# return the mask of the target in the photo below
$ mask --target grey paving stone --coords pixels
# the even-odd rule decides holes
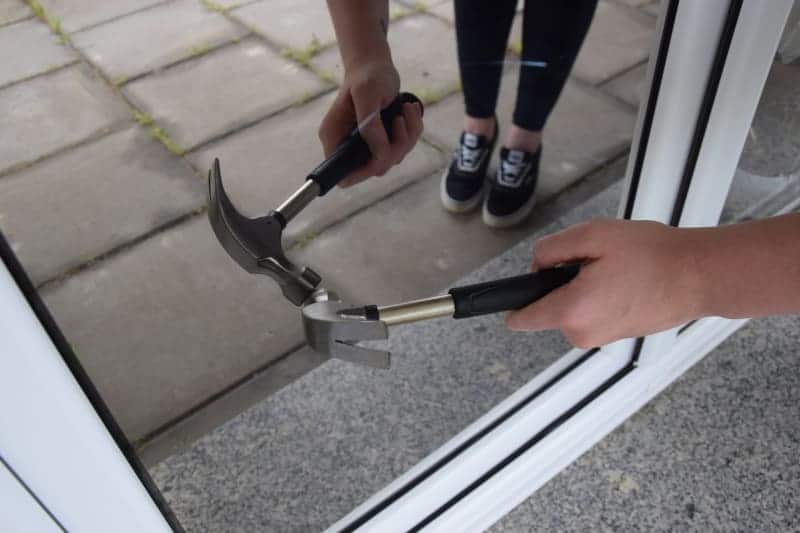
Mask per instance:
[[[776,317],[751,322],[707,356],[680,379],[493,527],[492,532],[514,532],[524,530],[559,531],[794,531],[800,528],[796,494],[800,481],[800,468],[796,459],[800,395],[795,367],[800,336],[800,317]]]
[[[502,325],[502,316],[496,315],[461,321],[441,320],[392,329],[389,347],[394,353],[393,366],[389,371],[379,371],[331,360],[205,437],[186,452],[172,457],[150,471],[185,527],[191,531],[231,530],[254,531],[321,531],[424,457],[559,357],[568,348],[558,334],[509,334]],[[527,270],[530,258],[530,240],[491,262],[461,282],[491,279]],[[545,229],[549,233],[565,224],[615,210],[618,187]]]
[[[71,37],[74,44],[113,81],[119,82],[164,66],[225,42],[241,37],[246,31],[218,13],[205,9],[197,0],[179,0],[145,10],[75,34]]]
[[[333,100],[332,93],[299,108],[292,108],[261,123],[213,144],[190,156],[191,161],[199,168],[208,169],[215,157],[220,158],[226,190],[242,210],[252,216],[259,216],[276,207],[300,186],[308,173],[323,160],[323,153],[315,131]],[[326,226],[372,204],[380,198],[427,175],[444,166],[445,160],[440,152],[420,142],[403,162],[382,178],[375,178],[348,189],[336,188],[323,198],[317,200],[287,226],[286,237],[287,244],[298,238],[319,233]]]
[[[328,360],[328,358],[304,346],[286,357],[280,359],[249,377],[230,391],[187,416],[174,425],[166,429],[137,449],[137,455],[147,467],[153,466],[176,454],[184,451],[190,447],[193,442],[216,429],[254,405],[288,385]]]
[[[594,19],[573,68],[573,75],[588,83],[599,84],[646,60],[653,42],[655,27],[655,19],[639,11],[605,1],[599,1]]]
[[[645,95],[645,80],[647,65],[642,64],[610,80],[602,85],[603,89],[634,107],[638,108]]]
[[[657,16],[661,13],[662,7],[661,2],[657,0],[646,5],[642,8],[643,12],[644,12],[652,16]]]
[[[297,310],[285,301],[275,284],[267,277],[248,274],[230,259],[216,240],[205,216],[199,216],[191,221],[159,234],[44,291],[43,297],[79,358],[130,439],[137,440],[270,362],[301,345],[302,329]]]
[[[454,6],[452,0],[448,0],[440,3],[428,9],[428,11],[432,14],[448,21],[453,25],[455,21],[454,12]]]
[[[129,119],[129,115],[121,100],[89,69],[82,66],[74,66],[0,90],[0,173],[10,168],[36,159],[61,148],[77,143],[110,128],[121,121]]]
[[[402,5],[410,9],[430,9],[440,5],[448,2],[450,0],[398,0],[397,3]]]
[[[116,0],[112,1],[96,0],[39,0],[46,13],[58,19],[62,29],[68,32],[73,32],[91,26],[164,2],[164,0]]]
[[[23,19],[32,15],[30,8],[20,0],[0,0],[0,25],[4,25]]]
[[[315,46],[326,45],[335,42],[335,34],[326,3],[318,0],[262,0],[231,11],[232,16],[264,36],[279,46],[302,50]]]
[[[201,143],[321,92],[326,86],[313,74],[276,54],[256,38],[248,38],[243,41],[128,84],[123,90],[138,108],[143,109],[161,125],[180,146],[187,150]]]
[[[549,119],[544,131],[542,161],[537,195],[543,200],[550,197],[593,169],[624,151],[632,139],[635,117],[632,111],[600,91],[569,80]],[[463,99],[461,94],[456,94],[431,107],[426,117],[426,137],[451,151],[455,148],[462,127],[463,113]],[[518,69],[511,69],[502,80],[497,110],[501,136],[507,131],[513,113],[518,81]]]
[[[37,20],[26,20],[0,28],[0,87],[15,81],[30,77],[67,64],[77,59],[76,55],[66,46],[59,42],[59,37],[53,34],[48,27]]]
[[[388,37],[394,62],[400,74],[404,90],[414,92],[425,101],[435,101],[459,87],[459,76],[454,29],[438,18],[425,14],[418,14],[401,18],[390,25]],[[331,75],[340,83],[343,73],[338,48],[332,47],[312,59],[312,64],[321,71]]]
[[[167,153],[161,145],[150,139],[136,126],[38,163],[25,170],[0,180],[0,226],[35,284],[50,279],[138,236],[205,204],[205,186],[185,163]]]

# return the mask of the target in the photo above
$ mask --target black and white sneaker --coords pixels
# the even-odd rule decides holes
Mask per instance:
[[[534,153],[530,153],[520,150],[501,148],[501,158],[495,179],[490,181],[490,189],[483,206],[483,222],[492,228],[507,228],[518,224],[524,220],[531,212],[535,203],[535,190],[537,182],[541,148]]]
[[[442,177],[440,191],[441,201],[445,209],[453,213],[466,213],[479,206],[482,198],[488,167],[498,134],[498,130],[495,126],[495,133],[491,141],[484,136],[466,132],[462,133],[459,144],[456,150],[451,164]]]

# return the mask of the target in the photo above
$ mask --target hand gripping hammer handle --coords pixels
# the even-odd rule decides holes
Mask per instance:
[[[543,297],[572,280],[579,272],[580,267],[577,263],[513,277],[451,289],[448,294],[431,298],[382,307],[370,306],[357,310],[342,311],[342,315],[360,315],[367,319],[379,320],[388,325],[394,325],[447,316],[459,319],[506,311],[521,309]]]
[[[333,153],[310,173],[305,184],[275,211],[283,227],[316,197],[323,196],[351,173],[366,164],[371,159],[371,153],[367,144],[356,126],[338,146]],[[423,108],[422,102],[413,94],[404,92],[399,94],[389,105],[380,112],[380,118],[390,141],[392,140],[392,126],[395,118],[402,114],[402,107],[404,103],[418,103]]]

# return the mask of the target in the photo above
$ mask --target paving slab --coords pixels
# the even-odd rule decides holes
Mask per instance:
[[[572,74],[584,81],[596,85],[612,78],[646,60],[652,47],[655,33],[655,20],[640,11],[601,0],[598,4],[593,21],[574,66]]]
[[[652,16],[656,17],[661,13],[662,7],[661,2],[657,0],[648,4],[642,7],[642,11]]]
[[[283,355],[297,349],[303,337],[298,311],[286,301],[270,278],[248,274],[230,259],[216,240],[205,216],[199,216],[190,221],[158,234],[56,285],[48,286],[41,295],[129,439],[136,441]]]
[[[125,86],[124,91],[135,106],[150,115],[183,149],[190,149],[204,142],[315,95],[329,87],[307,70],[281,57],[258,39],[253,37],[140,79]]]
[[[601,86],[604,90],[637,109],[641,103],[645,95],[645,87],[647,63],[638,66],[610,80]]]
[[[432,7],[428,8],[428,12],[434,15],[444,19],[453,24],[455,23],[454,6],[452,0],[448,0],[443,2],[438,3]]]
[[[48,27],[37,20],[32,19],[0,27],[0,87],[19,80],[57,68],[76,60],[77,56],[65,45],[60,42],[60,38],[52,33]]]
[[[398,0],[397,3],[402,5],[410,9],[430,9],[440,5],[448,2],[450,0]]]
[[[543,200],[553,195],[600,165],[624,151],[630,144],[635,123],[635,116],[631,109],[614,100],[600,91],[573,81],[568,81],[545,127],[543,141],[543,150],[538,189],[539,197]],[[431,107],[427,113],[425,137],[450,151],[454,150],[462,128],[463,112],[463,98],[461,94],[456,94]],[[518,80],[518,68],[512,68],[503,76],[497,110],[501,137],[509,126],[515,105]]]
[[[300,186],[307,175],[324,157],[316,132],[335,95],[331,94],[298,108],[293,108],[211,145],[190,156],[190,160],[197,168],[209,169],[215,157],[221,160],[226,190],[240,209],[251,216],[261,216],[284,200]],[[395,167],[384,177],[372,179],[351,188],[336,188],[323,198],[317,200],[288,225],[285,237],[287,245],[299,238],[306,240],[334,222],[341,220],[399,189],[444,167],[445,159],[441,152],[423,143],[419,143],[402,164]]]
[[[305,346],[296,351],[262,368],[228,391],[182,418],[171,426],[166,428],[137,448],[137,454],[141,461],[148,467],[156,465],[172,455],[183,452],[191,446],[193,442],[211,432],[269,396],[275,393],[325,362],[329,359]]]
[[[438,18],[425,14],[416,14],[401,18],[391,23],[388,36],[394,62],[399,72],[404,90],[413,92],[425,101],[434,101],[458,88],[460,76],[458,70],[455,35],[453,28]],[[330,75],[340,83],[344,74],[338,48],[332,47],[312,58],[312,64],[322,72]]]
[[[795,369],[800,341],[800,317],[773,317],[752,321],[712,352],[646,406],[494,526],[491,532],[544,531],[797,531],[800,527],[796,496],[800,481],[800,467],[797,461],[800,408],[800,389]]]
[[[106,130],[130,118],[125,105],[91,70],[81,65],[76,65],[5,88],[0,91],[0,173],[11,168],[34,160],[57,150],[85,140]]]
[[[318,0],[262,0],[231,11],[232,16],[279,46],[299,50],[332,44],[336,39],[327,4]]]
[[[206,9],[196,0],[180,0],[175,2],[170,2],[76,33],[71,37],[74,44],[113,81],[120,83],[125,80],[165,66],[226,42],[242,37],[247,32],[220,14]]]
[[[505,330],[500,314],[459,321],[442,320],[394,328],[388,346],[394,355],[392,368],[385,372],[332,360],[326,363],[202,439],[184,453],[171,457],[150,471],[187,531],[321,531],[402,473],[530,379],[569,348],[558,333],[512,334]],[[531,244],[530,239],[465,278],[463,283],[496,278],[528,270]],[[620,188],[614,187],[599,199],[577,209],[541,231],[550,233],[566,224],[614,211]]]
[[[32,279],[37,284],[78,266],[153,229],[161,226],[205,204],[205,185],[185,162],[172,156],[158,143],[149,138],[140,128],[135,126],[43,161],[15,174],[0,179],[0,226]]]
[[[21,20],[32,15],[30,8],[21,0],[0,0],[0,26]]]
[[[96,25],[163,2],[166,0],[116,0],[112,1],[96,0],[38,0],[46,13],[58,19],[63,30],[71,33],[87,27]]]

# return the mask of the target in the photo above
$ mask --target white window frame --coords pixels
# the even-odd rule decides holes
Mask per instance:
[[[747,321],[707,318],[693,324],[640,339],[623,340],[591,351],[573,350],[370,499],[332,526],[329,531],[480,531],[493,524],[625,420]],[[20,502],[15,518],[58,531],[183,531],[77,361],[18,264],[0,263],[0,336],[3,340],[0,368],[0,501],[7,497]],[[717,223],[792,0],[665,0],[646,77],[651,91],[640,109],[620,210],[621,217],[671,222],[684,226],[713,225]],[[18,523],[0,513],[0,529]]]

